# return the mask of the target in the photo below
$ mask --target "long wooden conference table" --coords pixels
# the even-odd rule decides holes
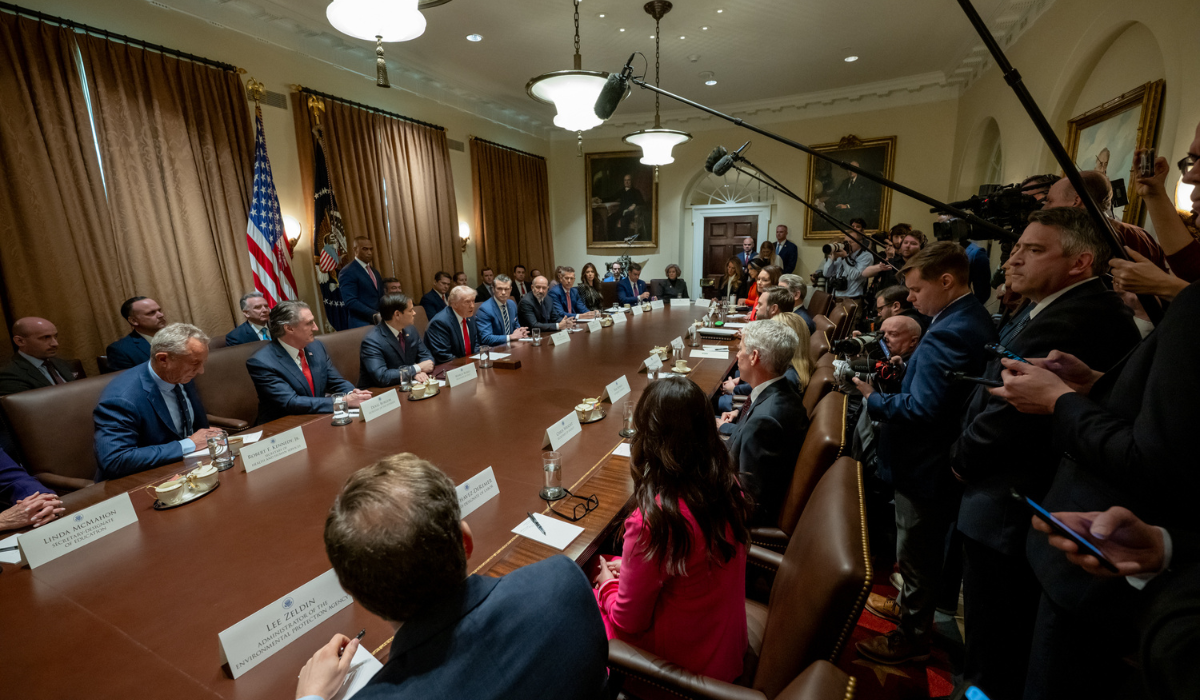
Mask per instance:
[[[616,455],[624,403],[637,401],[648,382],[639,368],[654,346],[667,345],[701,315],[705,307],[686,303],[636,316],[595,333],[579,332],[565,345],[518,343],[506,350],[523,364],[519,369],[481,369],[477,379],[420,402],[403,401],[400,409],[368,422],[333,427],[330,415],[291,416],[260,426],[266,437],[302,425],[308,449],[247,474],[239,462],[220,476],[221,488],[183,507],[156,512],[144,487],[184,468],[180,463],[95,485],[64,497],[67,514],[129,491],[139,521],[33,570],[6,563],[0,576],[0,696],[7,698],[254,698],[292,698],[299,669],[336,632],[352,636],[365,627],[362,645],[386,663],[392,627],[356,604],[343,609],[236,680],[221,667],[218,633],[331,569],[323,545],[324,518],[336,494],[352,472],[394,453],[410,452],[433,462],[459,484],[492,466],[500,493],[466,517],[476,541],[467,569],[476,574],[499,575],[559,552],[510,532],[531,512],[550,514],[541,498],[543,434],[585,397],[595,397],[622,374],[628,378],[632,393],[609,407],[606,419],[582,426],[582,433],[560,448],[565,485],[577,495],[597,495],[600,506],[577,523],[585,530],[563,553],[581,564],[591,557],[624,515],[633,490],[627,459]],[[729,360],[689,359],[692,379],[707,391],[715,391],[735,358],[731,350]]]

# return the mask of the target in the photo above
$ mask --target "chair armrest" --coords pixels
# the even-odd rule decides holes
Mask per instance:
[[[614,673],[635,678],[683,697],[717,700],[767,700],[760,692],[693,673],[650,653],[616,639],[609,641],[609,667]]]
[[[757,528],[751,528],[750,534],[752,544],[773,550],[781,553],[785,551],[790,540],[789,536],[780,529],[772,527],[759,527]]]
[[[36,479],[49,488],[57,492],[71,492],[83,489],[94,484],[92,480],[74,477],[69,477],[51,473],[44,472],[34,475]]]
[[[747,553],[747,559],[749,564],[762,567],[772,572],[777,571],[783,563],[783,555],[777,552],[772,551],[752,544]]]
[[[818,660],[808,667],[777,695],[775,700],[842,700],[853,697],[855,693],[856,679],[848,675],[826,660]]]
[[[208,421],[211,426],[221,427],[231,431],[240,431],[250,427],[250,423],[243,420],[212,415],[213,414],[206,414]]]

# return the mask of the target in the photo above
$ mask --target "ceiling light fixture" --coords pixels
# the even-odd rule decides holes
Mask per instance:
[[[600,18],[604,18],[607,16],[603,13],[599,13],[597,16]]]
[[[355,38],[366,40],[376,39],[377,75],[377,87],[390,87],[387,74],[383,43],[409,41],[422,35],[426,28],[426,20],[418,9],[418,0],[334,0],[327,6],[326,15],[331,25],[340,32]]]
[[[469,41],[474,42],[479,42],[483,39],[482,35],[478,34],[470,34],[465,38]]]
[[[709,86],[716,85],[717,83],[714,72],[712,71],[702,71],[699,75],[705,85]]]
[[[653,128],[639,131],[625,136],[623,141],[642,148],[643,155],[639,162],[656,167],[655,173],[657,180],[658,166],[675,162],[672,153],[674,146],[690,141],[692,137],[688,132],[661,128],[659,109],[659,94],[655,93],[655,112]],[[671,10],[672,4],[666,0],[652,0],[644,5],[644,10],[656,19],[656,36],[660,36],[659,25],[661,18]],[[656,39],[655,86],[659,86],[660,78],[660,44]]]
[[[859,57],[858,56],[850,55],[852,56],[848,56],[843,60],[848,63],[857,61]]]
[[[624,32],[626,31],[625,28],[620,28],[619,30],[620,32]]]
[[[708,26],[704,26],[700,28],[703,30],[706,31],[710,28]]]

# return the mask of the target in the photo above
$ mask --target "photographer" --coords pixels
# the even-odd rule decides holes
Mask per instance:
[[[845,235],[843,243],[833,245],[828,258],[820,271],[827,280],[827,290],[837,299],[856,299],[863,296],[866,285],[866,279],[863,275],[864,270],[872,263],[871,255],[865,252],[856,240],[849,235]]]
[[[897,271],[903,268],[909,259],[923,248],[925,244],[925,236],[923,232],[911,229],[907,224],[899,224],[892,229],[891,241],[887,249],[895,251],[889,255],[886,263],[881,262],[870,265],[864,269],[863,276],[872,280],[872,293],[890,287],[898,285]]]

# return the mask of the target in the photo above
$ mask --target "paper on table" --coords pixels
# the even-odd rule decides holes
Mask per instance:
[[[729,328],[742,328],[746,327],[749,323],[733,322],[726,322],[724,327]]]
[[[631,457],[631,443],[625,442],[621,442],[612,453],[615,456]]]
[[[519,525],[512,530],[513,533],[532,539],[560,550],[564,550],[577,536],[583,532],[583,528],[557,519],[550,516],[535,514],[537,521],[547,533],[543,535],[528,517],[523,519]]]
[[[232,437],[240,437],[242,440],[243,446],[249,444],[256,442],[261,439],[263,432],[261,430],[254,433]],[[206,447],[189,454],[183,456],[186,458],[204,456],[209,454],[209,449]]]
[[[721,352],[717,351],[701,350],[692,349],[690,356],[692,358],[725,359],[728,359],[729,356],[727,351]]]
[[[370,653],[365,647],[360,645],[357,649],[351,661],[351,667],[339,691],[332,696],[331,700],[347,700],[361,690],[378,671],[382,668],[383,664]]]
[[[493,360],[505,358],[510,356],[510,353],[503,353],[492,351],[490,354],[490,359]],[[481,359],[481,354],[470,355],[470,359]]]
[[[533,338],[529,337],[525,337],[527,338],[523,338],[519,339],[519,342],[533,342]]]
[[[0,552],[0,563],[20,564],[21,559],[21,552],[15,549],[11,551]],[[19,535],[13,535],[0,541],[0,548],[16,547]]]

